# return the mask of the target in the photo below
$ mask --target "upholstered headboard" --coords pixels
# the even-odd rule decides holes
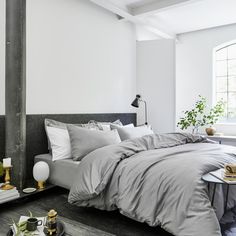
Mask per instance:
[[[91,120],[102,121],[114,121],[120,119],[123,124],[134,123],[136,126],[136,113],[106,113],[104,114],[49,114],[31,115],[27,115],[26,124],[26,159],[27,157],[26,166],[26,178],[31,180],[32,176],[32,169],[34,162],[34,156],[39,154],[48,153],[47,139],[44,127],[44,119],[48,118],[67,123],[86,123]],[[0,116],[0,157],[4,157],[5,141],[5,120],[4,116]]]

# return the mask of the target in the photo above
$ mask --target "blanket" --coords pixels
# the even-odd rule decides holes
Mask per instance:
[[[123,214],[138,221],[147,223],[151,226],[160,226],[174,235],[181,236],[197,236],[201,235],[214,236],[220,236],[221,232],[219,224],[219,218],[223,217],[223,212],[217,215],[211,205],[208,194],[207,185],[201,178],[204,174],[217,169],[223,167],[225,163],[236,163],[236,148],[234,147],[216,144],[199,135],[194,135],[182,133],[172,133],[174,134],[148,135],[143,137],[125,141],[115,145],[106,146],[98,149],[90,153],[81,161],[68,198],[69,202],[79,206],[94,207],[105,210],[113,210],[118,209]],[[236,203],[233,197],[229,202],[232,208]],[[236,192],[231,190],[232,197]]]

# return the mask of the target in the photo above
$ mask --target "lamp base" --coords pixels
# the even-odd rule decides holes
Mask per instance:
[[[0,189],[3,190],[10,190],[14,188],[14,186],[13,186],[8,183],[4,184]]]
[[[38,188],[39,190],[43,190],[45,187],[45,182],[43,181],[38,181]]]

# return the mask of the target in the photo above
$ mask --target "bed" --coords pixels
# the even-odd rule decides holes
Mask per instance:
[[[70,190],[68,201],[72,204],[82,207],[93,207],[109,211],[118,209],[122,214],[137,221],[145,222],[151,226],[160,226],[174,235],[181,236],[197,236],[201,235],[214,236],[221,236],[221,230],[219,221],[226,223],[235,221],[236,189],[233,185],[230,189],[227,212],[223,212],[225,192],[224,186],[219,186],[217,190],[215,210],[211,205],[207,184],[201,178],[204,174],[222,167],[226,163],[236,163],[236,148],[234,147],[216,144],[202,136],[182,133],[173,133],[171,134],[151,134],[126,140],[118,143],[97,148],[75,161],[71,159],[59,160],[53,162],[50,154],[36,156],[35,161],[46,161],[50,167],[50,182]],[[80,128],[76,128],[79,133],[84,131]],[[68,125],[68,133],[73,128]],[[88,137],[86,140],[92,141]]]

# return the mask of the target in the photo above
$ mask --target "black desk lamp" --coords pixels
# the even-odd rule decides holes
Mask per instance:
[[[147,125],[148,124],[147,119],[147,105],[146,101],[145,101],[141,99],[141,95],[139,95],[137,94],[135,99],[134,100],[131,105],[137,108],[139,108],[139,103],[142,102],[145,104],[145,125]]]

